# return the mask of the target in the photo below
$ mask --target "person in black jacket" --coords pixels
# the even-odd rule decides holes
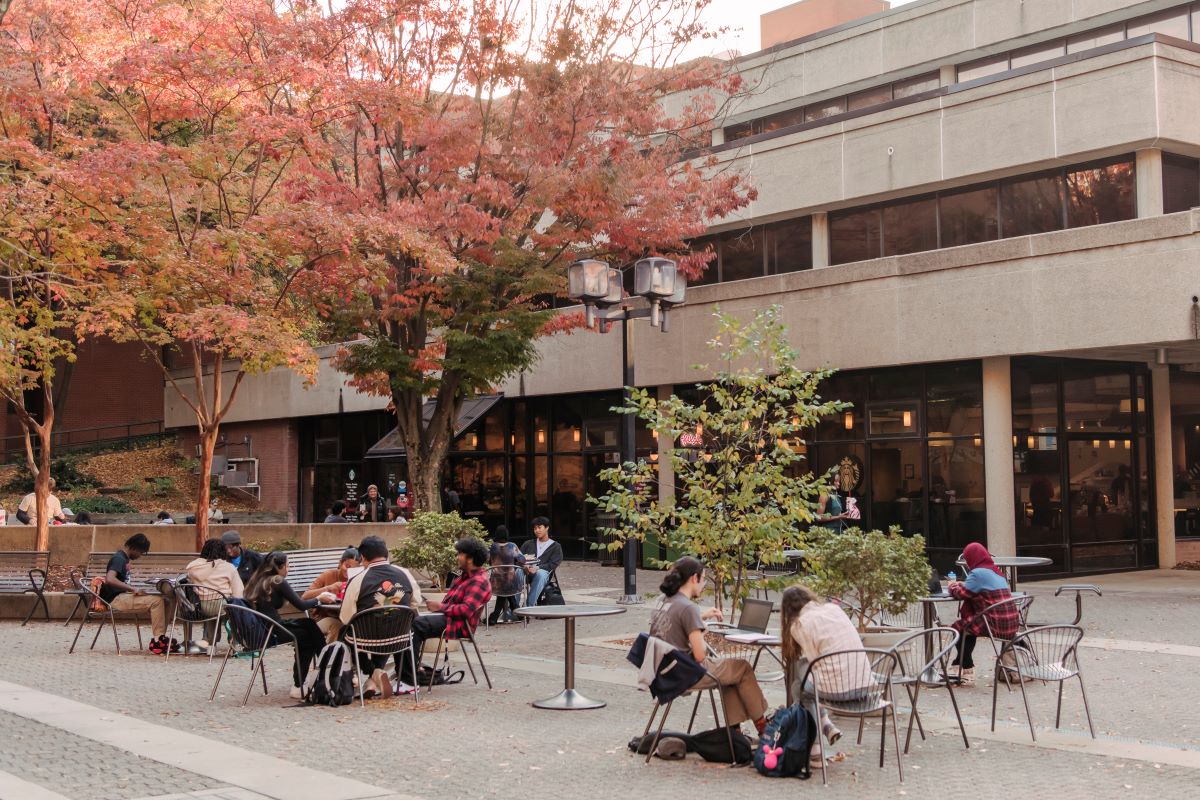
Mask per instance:
[[[248,586],[251,578],[263,563],[264,558],[263,554],[242,547],[242,541],[239,533],[235,529],[226,532],[221,536],[221,540],[225,547],[226,560],[234,565],[244,585]]]
[[[534,561],[526,566],[526,571],[530,577],[528,582],[529,587],[526,599],[526,606],[536,605],[552,575],[564,558],[560,544],[550,538],[549,521],[546,517],[535,517],[532,522],[532,528],[536,538],[522,543],[521,550],[528,560]]]
[[[294,686],[291,692],[293,698],[300,699],[302,693],[301,689],[312,660],[325,643],[325,638],[315,621],[306,617],[286,620],[282,619],[278,611],[286,601],[302,612],[319,605],[321,597],[304,601],[286,581],[288,569],[286,552],[275,551],[262,558],[262,563],[247,583],[244,594],[245,601],[250,607],[277,622],[295,636],[299,667],[293,667]],[[333,595],[323,596],[326,601],[336,599]],[[271,644],[278,643],[275,632]]]

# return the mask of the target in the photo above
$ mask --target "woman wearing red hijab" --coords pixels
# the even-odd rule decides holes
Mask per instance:
[[[983,612],[988,606],[1012,598],[1008,582],[984,546],[978,543],[971,543],[964,549],[963,556],[968,572],[963,582],[953,581],[948,586],[949,593],[961,601],[959,617],[952,625],[960,634],[957,653],[951,673],[959,675],[963,686],[972,686],[976,680],[972,655],[978,636],[987,634]],[[1019,627],[1019,611],[1010,605],[988,613],[987,621],[993,635],[999,638],[1008,639],[1016,635]]]

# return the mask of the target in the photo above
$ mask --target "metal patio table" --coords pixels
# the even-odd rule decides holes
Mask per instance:
[[[565,624],[565,683],[563,691],[556,696],[533,702],[534,707],[543,709],[560,710],[575,710],[598,709],[606,706],[605,702],[588,699],[575,689],[575,622],[577,618],[615,615],[626,613],[625,607],[578,604],[555,606],[534,606],[518,608],[515,613],[521,617],[540,619],[563,619]]]

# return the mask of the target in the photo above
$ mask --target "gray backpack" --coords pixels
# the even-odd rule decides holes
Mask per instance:
[[[349,704],[355,700],[356,693],[353,681],[354,673],[353,657],[349,648],[344,642],[336,641],[324,646],[319,653],[315,667],[310,670],[305,681],[303,696],[307,703],[317,705],[339,706]]]

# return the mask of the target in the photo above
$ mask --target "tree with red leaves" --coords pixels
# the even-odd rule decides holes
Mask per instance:
[[[446,1],[349,0],[327,16],[325,95],[347,110],[331,135],[325,194],[357,233],[347,292],[325,310],[349,340],[338,361],[359,387],[390,398],[407,456],[409,482],[417,510],[440,510],[439,478],[453,439],[453,426],[463,401],[535,362],[537,337],[578,324],[578,318],[554,315],[546,300],[564,293],[566,264],[579,257],[597,257],[623,264],[645,255],[679,253],[684,273],[699,274],[707,257],[686,254],[685,240],[753,197],[740,175],[717,170],[715,159],[688,155],[708,143],[720,100],[739,88],[727,64],[709,59],[679,64],[680,49],[706,32],[698,20],[707,3],[684,0],[556,0],[535,7],[519,0],[474,4]]]

